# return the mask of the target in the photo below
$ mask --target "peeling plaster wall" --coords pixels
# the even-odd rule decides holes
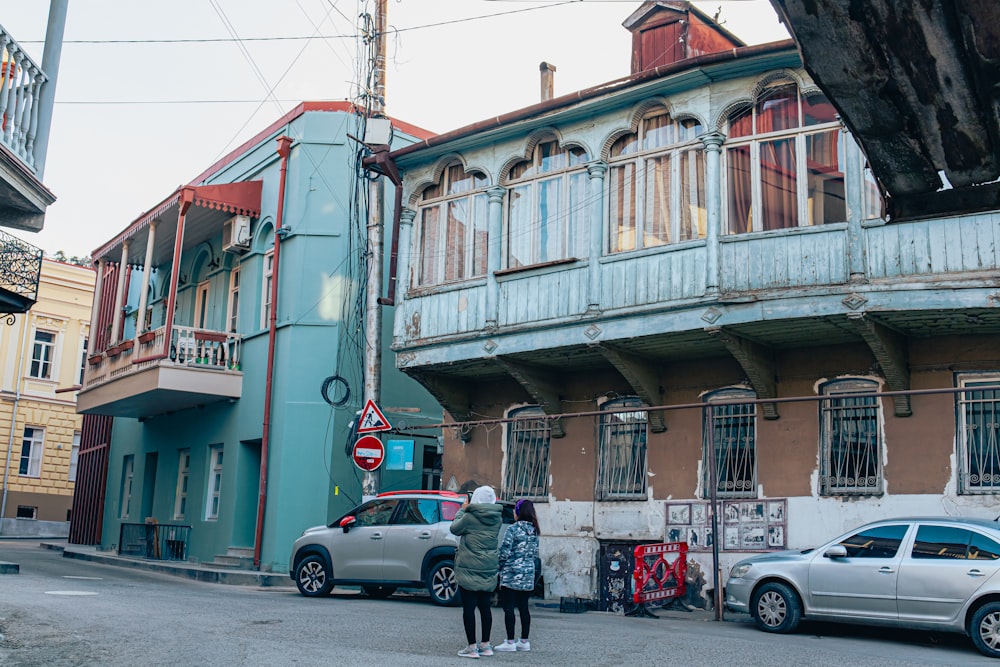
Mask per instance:
[[[866,522],[891,516],[950,515],[994,519],[1000,512],[997,495],[958,495],[955,477],[956,462],[955,399],[951,393],[912,396],[912,417],[895,417],[891,400],[883,399],[884,494],[876,497],[819,497],[819,410],[816,402],[782,403],[777,420],[757,419],[758,498],[787,498],[787,545],[791,550],[818,546]],[[667,432],[648,434],[647,500],[594,503],[598,431],[595,417],[564,418],[565,437],[550,440],[550,499],[536,504],[543,534],[540,545],[547,597],[599,598],[598,559],[602,543],[664,541],[666,533],[665,502],[698,499],[702,463],[701,410],[666,411]],[[775,364],[779,396],[814,396],[819,383],[846,375],[879,378],[878,368],[864,344],[796,350],[778,354]],[[996,337],[952,337],[913,341],[908,347],[912,389],[951,388],[957,371],[997,371]],[[493,425],[473,429],[470,442],[463,444],[454,431],[445,433],[444,480],[454,475],[458,484],[488,483],[502,489],[505,426]],[[732,358],[666,364],[656,369],[663,389],[662,405],[695,404],[704,392],[742,382],[744,373]],[[599,397],[632,393],[616,371],[563,373],[563,405],[574,411],[596,411]],[[505,416],[510,408],[530,404],[525,392],[513,381],[490,381],[476,388],[472,411],[485,418]],[[695,603],[709,606],[708,591],[713,585],[712,552],[689,553],[689,583]],[[747,553],[722,551],[718,568],[723,585],[732,565]]]

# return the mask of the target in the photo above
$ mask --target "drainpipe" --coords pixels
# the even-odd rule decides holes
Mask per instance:
[[[271,308],[269,318],[269,327],[266,378],[264,400],[258,506],[254,550],[254,566],[256,570],[260,567],[267,488],[267,481],[274,363],[276,334],[276,314],[278,306],[278,295],[280,248],[282,237],[286,233],[283,229],[283,212],[287,166],[292,140],[289,136],[282,136],[277,139],[278,143],[277,151],[281,159],[278,197],[274,241],[271,293]]]
[[[4,515],[5,517],[8,492],[8,484],[11,455],[15,436],[18,406],[21,394],[23,363],[26,356],[25,347],[27,343],[27,331],[28,313],[24,313],[21,329],[22,339],[22,348],[19,357],[17,374],[15,378],[15,395],[12,407],[10,432],[4,471],[2,501],[0,501],[0,534],[2,534]]]

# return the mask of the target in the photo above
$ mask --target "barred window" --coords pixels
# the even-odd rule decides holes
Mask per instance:
[[[597,489],[596,497],[600,500],[646,499],[647,445],[647,428],[648,416],[640,399],[634,397],[610,401],[603,405],[602,410],[608,411],[600,415],[600,452]]]
[[[537,407],[528,407],[511,412],[510,416],[516,419],[509,424],[502,494],[503,498],[528,498],[534,500],[547,500],[547,490],[549,459],[550,427],[542,409]]]
[[[971,375],[959,378],[959,387],[966,390],[957,394],[959,419],[958,445],[960,449],[958,457],[959,465],[959,492],[967,494],[986,493],[995,493],[1000,490],[1000,389],[990,388],[1000,386],[1000,376]]]
[[[883,486],[881,456],[882,448],[880,402],[877,396],[842,396],[846,394],[875,393],[879,385],[871,380],[849,379],[830,382],[823,385],[820,391],[831,398],[821,401],[821,446],[820,495],[876,495],[882,493]]]
[[[716,391],[706,396],[705,400],[710,404],[706,410],[706,427],[704,431],[704,469],[706,473],[704,497],[710,497],[711,481],[709,476],[711,472],[709,443],[714,444],[716,488],[718,497],[733,498],[756,498],[756,445],[755,441],[756,407],[753,403],[736,403],[725,405],[711,405],[711,403],[756,398],[755,393],[750,390],[733,388]]]

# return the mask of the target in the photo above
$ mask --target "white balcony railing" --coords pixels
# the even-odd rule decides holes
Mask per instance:
[[[35,148],[35,139],[38,128],[40,92],[47,79],[46,75],[4,28],[0,25],[0,51],[4,55],[0,64],[0,111],[2,115],[0,141],[34,171],[36,163]]]
[[[199,329],[183,326],[173,326],[171,333],[171,341],[169,347],[164,347],[165,327],[142,334],[135,340],[129,339],[111,347],[103,353],[90,357],[83,385],[84,390],[157,366],[184,367],[234,373],[240,372],[241,336],[231,333]]]

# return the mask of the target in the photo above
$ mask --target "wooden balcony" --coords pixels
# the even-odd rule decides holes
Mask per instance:
[[[121,342],[89,358],[82,388],[78,396],[77,408],[79,413],[144,418],[216,402],[239,399],[242,391],[242,373],[240,369],[241,337],[235,334],[174,325],[168,345],[165,339],[166,329],[162,327]]]

